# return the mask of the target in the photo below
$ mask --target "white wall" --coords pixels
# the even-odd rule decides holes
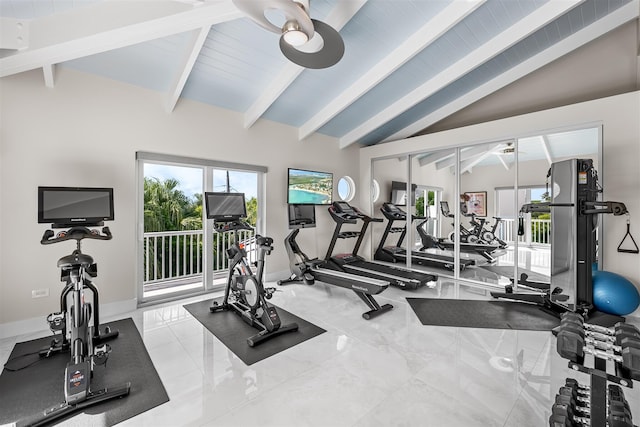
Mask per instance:
[[[42,318],[56,309],[62,286],[56,264],[58,258],[71,252],[73,243],[42,247],[39,242],[46,225],[37,223],[37,186],[42,185],[115,187],[115,221],[109,224],[114,236],[112,242],[90,241],[82,244],[85,252],[92,255],[99,265],[98,285],[103,305],[135,299],[136,195],[135,151],[145,151],[267,166],[269,171],[266,177],[266,234],[274,238],[277,247],[268,260],[267,273],[288,272],[288,261],[282,243],[287,233],[286,188],[287,166],[334,172],[335,180],[348,172],[358,182],[357,147],[339,151],[336,139],[316,135],[303,142],[298,141],[296,129],[264,120],[245,131],[241,114],[181,99],[173,113],[165,113],[163,94],[62,68],[56,74],[55,89],[45,88],[40,72],[34,71],[0,79],[2,126],[0,130],[1,182],[0,275],[0,325],[32,318]],[[317,208],[319,228],[301,232],[300,245],[311,255],[324,255],[333,225],[325,209]],[[31,289],[50,288],[49,298],[31,299]]]
[[[598,171],[605,184],[603,199],[625,202],[631,214],[632,231],[640,237],[640,199],[638,191],[640,187],[640,98],[640,91],[625,94],[469,126],[364,148],[360,150],[360,182],[370,182],[370,163],[373,158],[422,152],[445,147],[537,135],[570,128],[583,128],[603,124],[603,164]],[[633,282],[640,290],[640,255],[617,253],[616,248],[626,229],[625,218],[603,215],[602,221],[605,234],[603,269],[621,274]],[[363,186],[363,191],[360,195],[362,205],[369,197],[367,186]]]

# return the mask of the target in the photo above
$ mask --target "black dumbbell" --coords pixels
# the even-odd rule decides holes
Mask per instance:
[[[578,392],[584,395],[590,395],[590,386],[579,383],[576,379],[572,378],[566,378],[565,381],[565,386],[575,388]]]
[[[555,415],[552,414],[549,419],[549,426],[552,427],[576,427],[574,423],[569,419],[566,417]]]
[[[622,402],[626,408],[629,408],[629,405],[625,397],[622,389],[619,385],[615,384],[609,384],[608,387],[608,395],[609,401],[611,401]]]
[[[549,426],[552,427],[577,427],[575,423],[567,417],[565,416],[556,415],[552,414],[549,419]]]
[[[550,419],[560,423],[560,425],[565,426],[575,426],[585,424],[589,425],[589,417],[579,416],[575,413],[574,408],[569,405],[564,404],[560,403],[555,403],[552,407],[552,413]]]
[[[627,419],[631,421],[632,417],[631,412],[629,408],[625,407],[623,403],[615,401],[610,401],[608,407],[608,412],[610,415]]]
[[[584,318],[579,313],[567,312],[561,316],[561,324],[569,322],[581,325],[586,330],[605,335],[612,336],[616,336],[624,333],[630,336],[635,336],[640,338],[640,331],[636,326],[623,322],[616,323],[613,328],[609,328],[598,325],[587,323],[584,322]]]
[[[612,344],[602,344],[597,340],[593,340],[589,337],[585,337],[582,329],[574,325],[566,324],[559,331],[557,337],[557,350],[560,356],[576,363],[581,363],[585,354],[592,354],[596,357],[617,362],[630,371],[632,378],[640,378],[640,341],[626,337],[622,341],[623,346],[619,346]],[[618,351],[620,354],[609,353],[597,347]]]
[[[607,423],[608,427],[634,427],[632,422],[631,420],[624,417],[620,417],[615,415],[610,414],[607,418]]]
[[[640,341],[640,332],[637,331],[634,326],[626,324],[622,324],[610,333],[604,333],[594,330],[586,329],[587,324],[571,320],[566,320],[572,318],[566,318],[561,321],[560,328],[572,328],[572,330],[581,331],[583,335],[600,341],[612,343],[621,347],[625,342],[631,342]],[[597,328],[609,330],[598,326]]]
[[[564,358],[575,362],[579,362],[584,358],[585,338],[582,330],[572,325],[565,326],[558,331],[556,344],[556,348],[559,355]]]
[[[577,390],[570,387],[560,387],[556,397],[563,396],[569,398],[572,406],[576,407],[588,405],[590,404],[590,398],[578,395]],[[556,398],[556,402],[561,403],[557,400]]]

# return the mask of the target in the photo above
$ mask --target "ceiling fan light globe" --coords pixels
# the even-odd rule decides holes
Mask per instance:
[[[293,21],[287,21],[283,27],[283,31],[282,36],[285,42],[292,46],[300,46],[306,43],[309,39],[308,35],[301,30],[297,22]]]

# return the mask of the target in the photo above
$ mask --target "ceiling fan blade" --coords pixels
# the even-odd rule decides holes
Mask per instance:
[[[283,37],[280,38],[280,48],[283,54],[291,61],[303,67],[307,68],[316,69],[327,68],[336,64],[342,58],[345,49],[343,40],[339,33],[332,27],[321,21],[311,19],[316,33],[322,37],[323,41],[323,45],[321,49],[316,52],[303,52],[285,42]]]
[[[303,32],[311,39],[314,33],[314,26],[309,16],[300,5],[291,0],[233,0],[233,4],[241,11],[259,25],[265,29],[278,34],[282,34],[282,28],[275,25],[266,18],[265,11],[269,9],[274,9],[282,12],[287,20],[293,20],[297,22]]]

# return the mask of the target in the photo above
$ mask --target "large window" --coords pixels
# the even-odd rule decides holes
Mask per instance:
[[[250,165],[245,165],[147,153],[137,153],[140,195],[138,207],[140,228],[138,273],[138,300],[143,303],[205,292],[223,284],[228,264],[226,249],[230,243],[230,236],[213,232],[212,221],[206,219],[202,202],[204,191],[244,192],[247,205],[247,221],[259,231],[262,225],[261,184],[266,168]],[[249,257],[255,256],[251,243],[255,231],[248,231],[240,237],[246,239]]]

